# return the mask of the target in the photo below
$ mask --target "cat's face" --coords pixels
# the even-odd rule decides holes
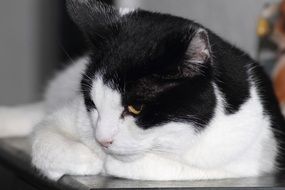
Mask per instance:
[[[107,153],[111,154],[120,159],[128,160],[137,158],[147,152],[152,151],[174,153],[181,152],[195,142],[198,131],[207,125],[212,117],[215,104],[215,97],[212,84],[211,65],[211,52],[207,32],[198,25],[190,21],[172,16],[138,10],[133,12],[120,14],[120,12],[97,1],[69,1],[69,9],[74,20],[80,27],[85,34],[90,44],[90,62],[82,81],[82,89],[87,107],[94,129],[94,136]]]

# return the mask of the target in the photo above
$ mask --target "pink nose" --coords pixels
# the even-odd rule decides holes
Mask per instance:
[[[112,141],[99,141],[99,144],[105,148],[107,148],[114,142]]]

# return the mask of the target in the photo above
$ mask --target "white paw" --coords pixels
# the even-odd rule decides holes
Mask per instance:
[[[66,174],[71,175],[95,175],[99,174],[102,170],[103,166],[103,161],[97,155],[92,152],[86,147],[83,145],[78,143],[68,147],[64,147],[60,144],[58,144],[58,147],[52,146],[53,150],[48,149],[52,147],[44,147],[48,145],[38,146],[34,144],[33,151],[33,157],[32,162],[35,167],[40,170],[43,175],[48,177],[48,178],[53,180],[57,180],[61,177]]]
[[[167,159],[157,155],[149,154],[140,159],[133,162],[122,162],[110,157],[107,158],[104,166],[107,174],[112,176],[130,179],[141,180],[178,180],[193,179],[193,173],[192,168],[172,160]]]
[[[104,172],[108,175],[118,177],[123,177],[127,178],[128,174],[128,168],[123,166],[124,164],[120,161],[117,160],[110,156],[107,156],[107,157],[104,164]]]
[[[67,174],[68,175],[80,175],[84,176],[91,175],[98,175],[102,170],[102,165],[103,167],[102,161],[95,158],[93,159],[91,159],[85,163],[82,163],[73,167],[65,168],[64,167],[60,168],[56,168],[56,169],[52,167],[51,168],[47,168],[41,171],[42,174],[52,180],[58,181],[56,180],[60,179],[63,176]]]
[[[156,179],[149,173],[155,173],[155,168],[150,165],[148,167],[148,163],[144,162],[144,159],[138,160],[131,162],[124,162],[116,159],[111,156],[108,156],[105,161],[104,166],[104,167],[106,174],[111,176],[129,179],[143,180],[150,179]]]

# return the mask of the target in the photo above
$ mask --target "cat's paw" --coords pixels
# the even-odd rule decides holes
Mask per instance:
[[[126,166],[120,161],[116,159],[111,156],[107,156],[104,165],[104,172],[106,175],[113,176],[117,177],[128,178],[129,174],[129,168]]]
[[[54,169],[53,167],[47,168],[40,170],[43,175],[52,180],[56,181],[60,179],[63,176],[67,174],[68,175],[79,175],[86,176],[97,175],[101,173],[103,164],[101,160],[95,158],[91,158],[84,163],[81,163],[76,166],[63,168],[65,167]]]
[[[46,151],[44,146],[40,147],[34,146],[33,149],[33,156],[32,162],[35,167],[45,176],[53,180],[57,180],[66,174],[71,175],[95,175],[99,174],[102,170],[103,166],[103,160],[98,156],[83,145],[78,143],[68,147],[65,147],[59,143],[57,148],[53,146],[54,150],[49,151],[47,147]]]

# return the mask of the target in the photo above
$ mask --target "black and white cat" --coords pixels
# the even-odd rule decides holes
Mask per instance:
[[[67,6],[72,18],[84,33],[90,47],[89,51],[56,77],[49,85],[44,103],[22,108],[0,109],[1,119],[7,118],[3,126],[21,125],[23,130],[11,128],[10,134],[30,132],[33,124],[39,122],[33,132],[32,155],[32,162],[42,173],[52,179],[59,179],[63,174],[84,175],[102,174],[132,179],[149,180],[183,180],[233,178],[262,175],[266,173],[277,172],[284,168],[284,156],[283,145],[285,124],[269,80],[259,65],[246,54],[223,40],[207,29],[193,21],[169,15],[150,12],[142,10],[117,10],[97,0],[68,0]]]

